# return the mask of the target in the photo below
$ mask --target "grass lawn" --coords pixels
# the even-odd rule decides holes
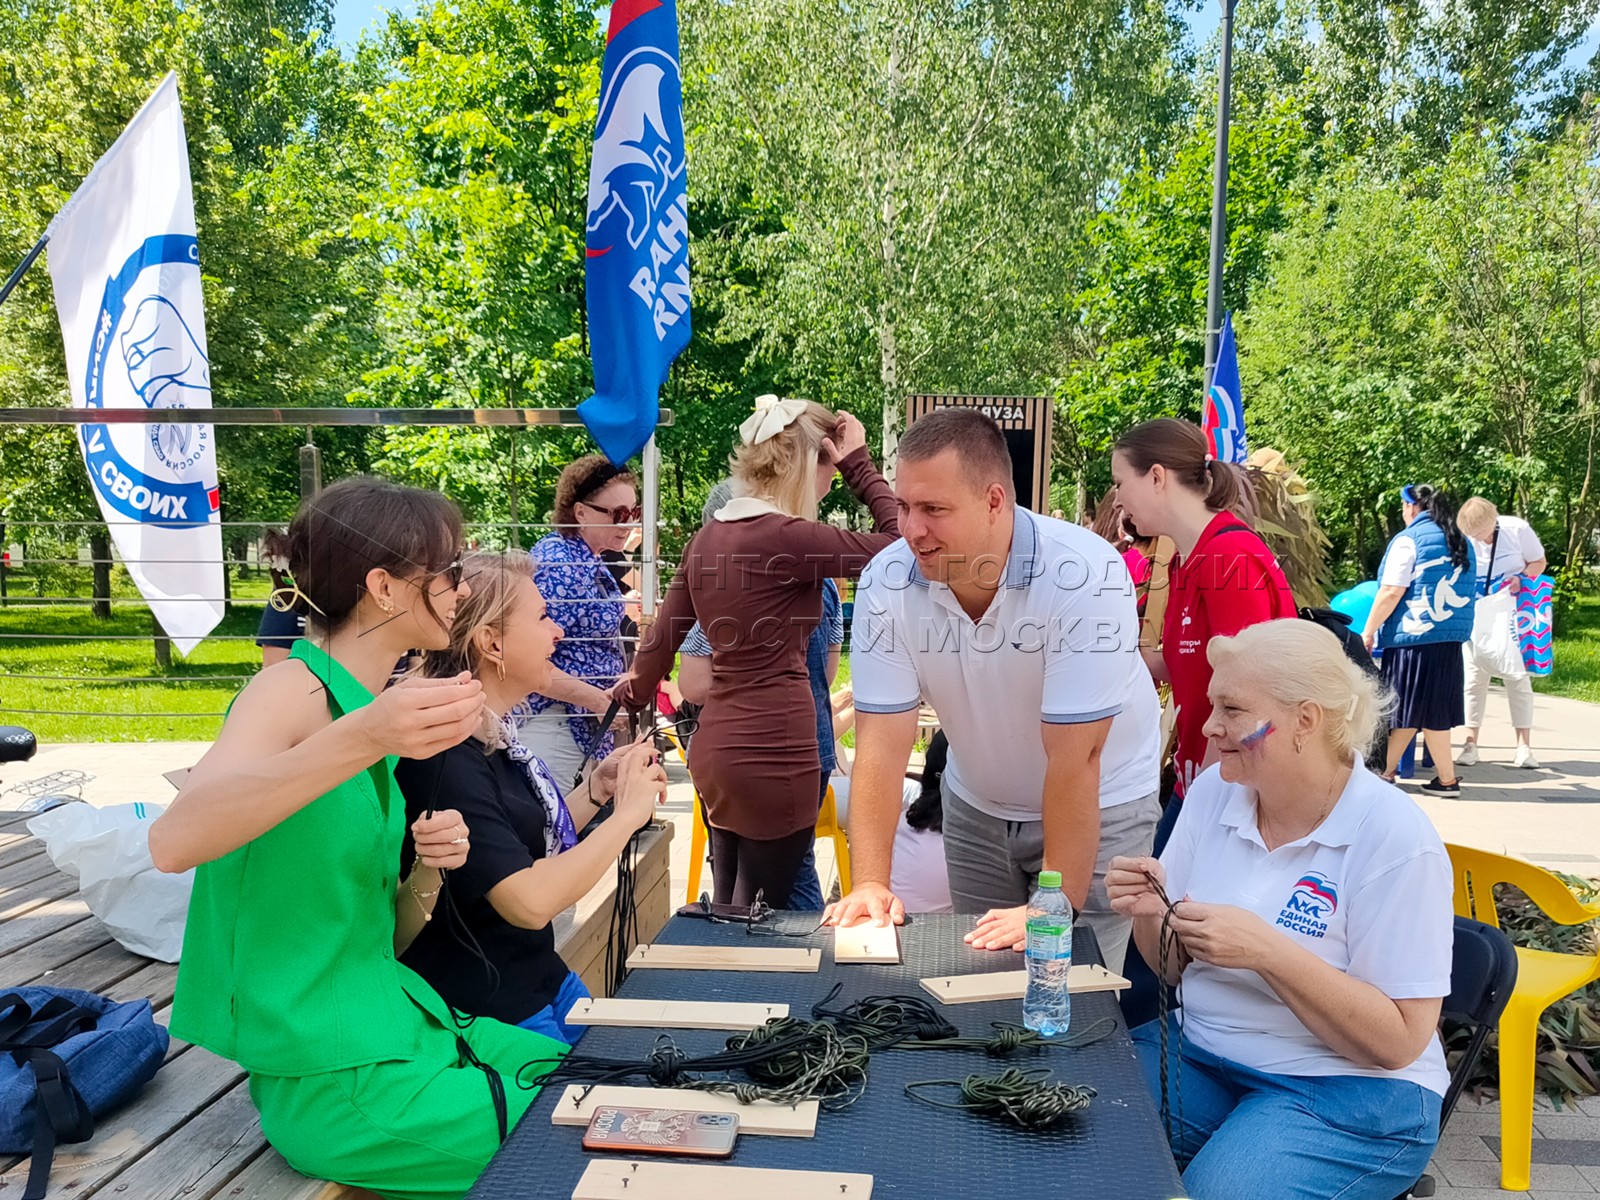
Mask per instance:
[[[264,576],[233,582],[234,605],[217,629],[186,660],[174,650],[170,669],[156,665],[150,612],[138,601],[125,574],[118,569],[111,621],[95,620],[88,605],[29,602],[27,578],[12,576],[9,602],[0,611],[0,723],[25,725],[44,743],[81,742],[208,740],[215,736],[228,703],[259,666],[260,653],[253,640],[269,584]]]
[[[216,631],[186,660],[174,652],[171,668],[163,670],[155,662],[150,616],[120,568],[115,574],[113,615],[109,623],[95,620],[87,605],[30,601],[26,593],[34,590],[23,572],[12,572],[9,603],[0,609],[0,724],[22,724],[34,730],[42,742],[208,740],[215,736],[228,703],[259,666],[260,652],[252,641],[269,584],[263,574],[232,581],[235,604]],[[1554,675],[1535,682],[1536,691],[1600,703],[1600,596],[1584,596],[1569,609],[1557,631]],[[850,658],[843,654],[835,688],[849,684]],[[88,593],[87,577],[69,588],[50,587],[51,592]]]
[[[1600,702],[1600,595],[1590,594],[1581,597],[1570,606],[1556,625],[1554,647],[1554,670],[1550,677],[1534,680],[1534,691],[1593,702]]]

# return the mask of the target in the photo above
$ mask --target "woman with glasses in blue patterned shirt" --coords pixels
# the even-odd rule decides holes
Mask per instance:
[[[601,553],[622,550],[641,517],[635,476],[599,454],[578,458],[563,471],[556,488],[553,531],[531,549],[535,583],[565,635],[551,661],[555,668],[545,693],[531,695],[511,712],[523,744],[544,762],[555,779],[568,783],[575,775],[598,731],[598,717],[609,705],[608,691],[627,670],[621,632],[626,613],[623,591]],[[602,759],[612,751],[612,736],[608,733],[595,754]]]

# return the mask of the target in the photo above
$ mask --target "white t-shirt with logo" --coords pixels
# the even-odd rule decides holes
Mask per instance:
[[[1342,795],[1320,827],[1304,838],[1268,853],[1258,831],[1254,790],[1224,781],[1215,765],[1194,780],[1162,858],[1168,896],[1242,907],[1334,967],[1398,1000],[1443,997],[1449,993],[1453,943],[1452,872],[1445,849],[1427,816],[1406,795],[1357,764]],[[1449,1079],[1438,1036],[1415,1062],[1397,1072],[1357,1064],[1341,1055],[1312,1033],[1256,972],[1193,962],[1184,971],[1181,989],[1183,1033],[1206,1051],[1256,1070],[1291,1076],[1349,1075],[1409,1080],[1442,1095]]]
[[[1100,759],[1100,808],[1105,809],[1146,797],[1158,791],[1159,702],[1137,648],[1139,627],[1133,585],[1123,560],[1103,538],[1081,527],[1015,507],[1013,537],[999,587],[987,611],[974,623],[945,584],[926,579],[903,538],[873,557],[856,588],[850,669],[856,710],[862,713],[897,713],[917,708],[923,698],[933,706],[951,745],[945,779],[958,798],[998,820],[1039,821],[1047,761],[1039,726],[1113,719]]]

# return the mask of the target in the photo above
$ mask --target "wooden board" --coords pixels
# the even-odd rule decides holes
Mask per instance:
[[[868,921],[849,927],[838,926],[834,930],[834,957],[837,964],[897,964],[901,961],[897,926],[892,924],[877,926]]]
[[[702,1200],[710,1196],[788,1200],[864,1200],[872,1195],[872,1175],[822,1171],[806,1171],[620,1159],[597,1159],[590,1162],[572,1196],[574,1200]]]
[[[804,1101],[793,1107],[768,1101],[759,1101],[746,1105],[729,1096],[687,1089],[610,1086],[589,1086],[574,1084],[568,1086],[552,1112],[552,1125],[587,1126],[593,1111],[597,1106],[662,1107],[696,1112],[733,1113],[739,1116],[741,1134],[794,1137],[814,1137],[819,1108],[816,1100]]]
[[[816,972],[820,969],[821,954],[818,948],[744,947],[720,947],[644,944],[635,948],[627,961],[630,968],[701,970],[731,970],[781,972]]]
[[[599,998],[579,1000],[564,1018],[567,1024],[645,1028],[691,1028],[738,1031],[750,1030],[765,1024],[769,1019],[789,1016],[789,1005],[781,1004],[651,1000],[645,999]]]
[[[944,1004],[959,1004],[1003,1000],[1018,1000],[1024,996],[1027,982],[1027,970],[1018,970],[920,979],[920,985]],[[1072,994],[1102,991],[1120,991],[1130,986],[1129,981],[1097,964],[1074,964],[1069,971],[1068,991]]]

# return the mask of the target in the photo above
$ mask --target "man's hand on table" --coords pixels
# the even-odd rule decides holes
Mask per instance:
[[[1024,951],[1026,947],[1026,905],[1013,908],[992,909],[980,918],[972,931],[965,935],[964,941],[978,950],[1007,950]]]
[[[902,902],[884,884],[864,882],[859,884],[846,896],[825,909],[822,924],[849,927],[869,920],[876,926],[905,924],[905,910]]]

